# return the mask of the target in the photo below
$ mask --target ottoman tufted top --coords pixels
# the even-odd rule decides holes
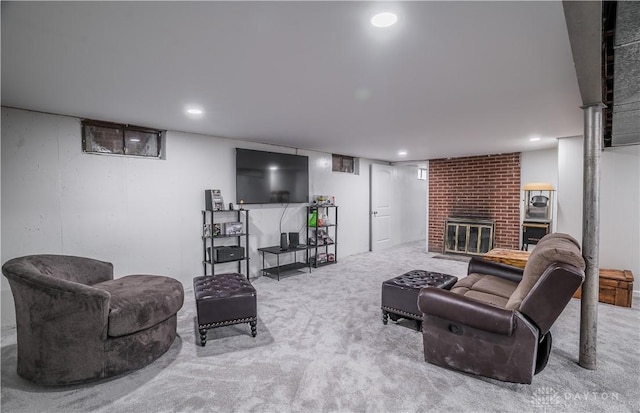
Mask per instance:
[[[422,320],[422,314],[417,305],[418,294],[422,288],[427,286],[446,289],[450,289],[457,281],[457,277],[441,273],[422,270],[413,270],[406,273],[383,282],[382,285],[382,304],[383,314],[386,312],[418,320]]]
[[[457,280],[457,277],[440,273],[421,270],[413,270],[384,282],[383,284],[391,284],[412,289],[420,289],[426,286],[431,286],[439,288],[448,288],[454,284]]]
[[[242,295],[250,295],[255,294],[256,290],[247,279],[244,275],[237,273],[227,273],[210,276],[202,276],[194,278],[194,291],[196,300],[204,300],[212,298],[220,298]]]

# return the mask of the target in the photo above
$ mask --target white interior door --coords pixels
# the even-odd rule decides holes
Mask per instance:
[[[393,167],[387,165],[371,164],[370,182],[371,186],[370,218],[371,236],[371,251],[378,251],[395,245],[393,238],[392,213],[393,211]]]

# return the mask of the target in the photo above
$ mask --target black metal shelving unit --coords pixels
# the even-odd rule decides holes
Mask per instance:
[[[238,210],[203,210],[202,215],[203,233],[202,237],[203,243],[203,275],[215,275],[216,271],[216,267],[237,263],[237,272],[242,274],[242,263],[245,262],[247,280],[249,277],[249,210],[243,209]],[[214,261],[214,248],[220,246],[230,246],[235,245],[244,247],[244,253],[242,258],[225,261]],[[234,223],[242,223],[242,226],[239,233],[225,234],[225,224]]]
[[[308,255],[309,265],[314,268],[316,268],[336,263],[338,258],[337,252],[338,238],[338,206],[334,205],[311,205],[307,207],[307,218],[316,210],[318,218],[317,217],[316,226],[310,226],[308,218],[306,227],[307,231],[307,247],[309,251]]]

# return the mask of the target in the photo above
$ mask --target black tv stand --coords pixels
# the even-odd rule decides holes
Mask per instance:
[[[311,267],[308,261],[307,252],[309,251],[307,246],[290,247],[283,250],[279,245],[270,247],[258,248],[258,251],[262,253],[262,270],[263,275],[277,275],[278,282],[281,274],[306,268],[311,272]],[[277,264],[273,267],[265,268],[265,255],[267,254],[276,255]],[[280,255],[289,253],[294,253],[294,262],[287,264],[280,265]],[[297,261],[297,253],[303,251],[305,252],[305,262],[301,262]]]

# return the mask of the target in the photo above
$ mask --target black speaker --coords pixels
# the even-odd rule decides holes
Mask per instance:
[[[299,244],[299,233],[297,232],[289,232],[289,246],[296,249]]]
[[[287,233],[281,233],[280,240],[280,249],[283,250],[287,250],[288,248],[288,242]]]

